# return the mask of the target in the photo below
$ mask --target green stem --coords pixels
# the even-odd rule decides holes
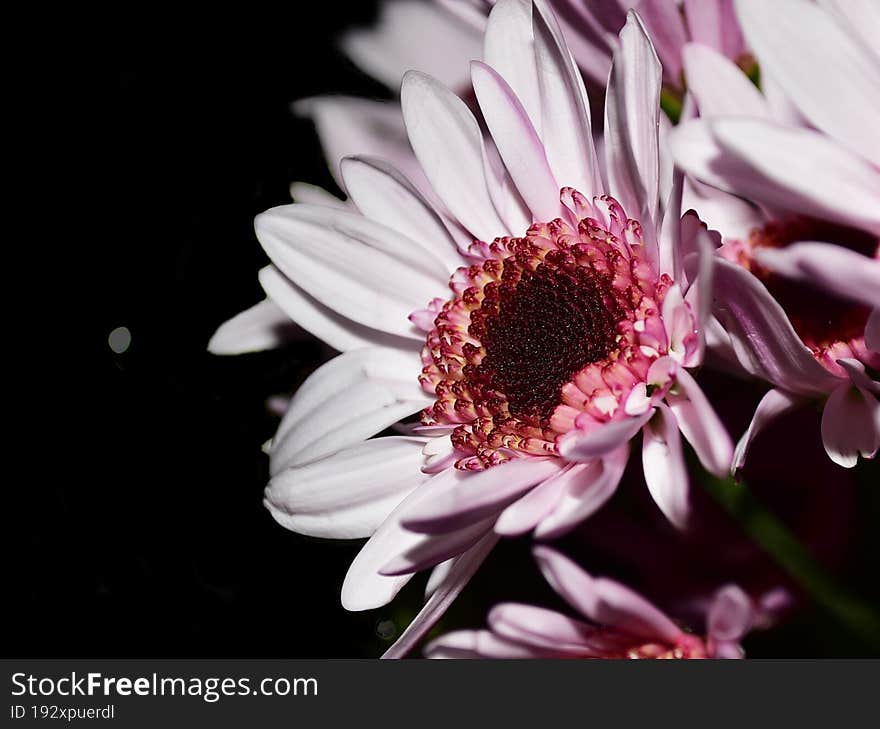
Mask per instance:
[[[791,531],[762,504],[748,489],[744,483],[731,479],[721,480],[707,474],[703,481],[706,488],[715,499],[738,523],[745,532],[773,558],[778,564],[815,602],[861,638],[874,646],[880,647],[880,615],[871,607],[837,583],[831,575],[817,563]]]

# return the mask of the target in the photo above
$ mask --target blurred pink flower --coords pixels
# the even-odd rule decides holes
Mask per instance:
[[[693,215],[680,219],[680,175],[676,184],[658,138],[661,67],[637,14],[631,14],[622,32],[607,92],[605,164],[600,166],[592,140],[588,95],[554,17],[545,4],[504,0],[493,10],[486,33],[508,41],[471,66],[475,95],[490,134],[485,138],[467,105],[435,79],[413,71],[403,79],[402,106],[407,133],[431,195],[425,194],[388,162],[370,157],[346,157],[340,168],[353,207],[317,203],[280,206],[257,217],[256,234],[273,263],[259,275],[268,294],[295,322],[344,353],[319,369],[298,389],[272,443],[266,503],[278,523],[304,534],[335,538],[370,537],[343,582],[342,604],[355,611],[388,603],[415,572],[442,563],[424,611],[394,651],[402,651],[446,608],[500,535],[557,536],[589,516],[611,496],[623,472],[633,435],[644,432],[642,457],[647,484],[659,508],[679,527],[688,522],[688,482],[680,433],[690,442],[706,468],[719,475],[729,468],[733,444],[688,369],[702,362],[702,323],[709,301],[711,246],[709,234]],[[422,410],[422,426],[394,424]],[[693,249],[687,276],[678,243]],[[407,434],[370,439],[392,425]]]
[[[749,630],[755,618],[755,610],[749,598],[737,586],[729,585],[716,592],[707,611],[707,635],[702,637],[686,632],[659,609],[624,585],[609,579],[592,577],[569,559],[547,547],[535,547],[534,553],[543,574],[556,592],[573,608],[590,622],[585,622],[552,610],[524,604],[509,603],[497,605],[488,616],[489,630],[459,631],[444,635],[428,644],[424,651],[428,658],[481,658],[514,659],[534,658],[663,659],[744,658],[740,641]]]
[[[825,398],[821,432],[828,456],[840,466],[854,467],[860,455],[872,459],[880,445],[880,385],[868,371],[880,368],[880,137],[880,58],[875,51],[880,19],[875,6],[858,3],[827,3],[827,8],[804,0],[738,0],[737,9],[747,39],[761,63],[762,95],[734,65],[710,49],[695,44],[684,48],[685,71],[702,119],[686,122],[670,135],[677,163],[696,178],[723,191],[713,197],[719,214],[708,218],[724,235],[715,274],[715,309],[728,334],[717,339],[745,369],[774,385],[759,405],[752,423],[738,445],[734,468],[742,466],[750,441],[774,417],[812,398]],[[738,197],[758,204],[748,208]]]

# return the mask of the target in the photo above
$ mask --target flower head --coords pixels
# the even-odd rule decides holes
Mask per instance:
[[[424,652],[430,658],[579,658],[606,659],[673,659],[742,658],[744,654],[739,643],[754,621],[755,611],[751,601],[741,589],[732,584],[722,588],[715,594],[708,611],[706,636],[700,636],[685,631],[658,608],[625,586],[609,579],[592,577],[567,558],[547,547],[536,547],[534,552],[542,573],[557,593],[588,622],[537,606],[511,603],[497,605],[488,616],[489,629],[480,631],[458,631],[442,636],[428,644]]]

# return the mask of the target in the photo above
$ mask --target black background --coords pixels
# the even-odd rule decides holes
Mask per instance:
[[[392,93],[359,71],[335,49],[339,30],[374,18],[374,2],[308,4],[308,13],[190,18],[134,12],[124,17],[72,18],[68,33],[60,19],[52,60],[29,89],[40,103],[41,138],[50,152],[33,165],[36,181],[24,190],[40,207],[14,249],[25,252],[20,277],[26,288],[11,318],[39,308],[33,324],[36,381],[25,387],[10,379],[6,387],[25,401],[26,415],[13,424],[22,450],[8,453],[11,492],[25,501],[12,509],[7,600],[14,615],[3,647],[6,655],[42,657],[302,657],[377,656],[390,644],[389,620],[399,628],[413,614],[423,582],[418,578],[391,607],[365,613],[346,613],[338,602],[342,578],[360,544],[313,540],[284,531],[261,506],[268,461],[259,449],[278,423],[264,407],[267,396],[291,391],[331,353],[308,338],[282,350],[232,358],[208,355],[205,345],[219,323],[263,298],[255,274],[266,260],[252,232],[254,215],[289,200],[289,182],[300,179],[334,189],[311,124],[293,116],[289,104],[299,98],[330,92],[389,98]],[[503,544],[450,614],[453,623],[477,627],[494,598],[527,599],[559,606],[527,559],[527,542],[519,540]],[[860,590],[876,590],[876,538],[866,536],[879,502],[868,475],[855,496],[850,478],[816,458],[806,460],[810,478],[839,481],[843,500],[866,499],[872,510],[853,506],[829,528],[855,534],[844,549],[835,543],[829,566],[844,564]],[[827,616],[807,611],[780,632],[747,643],[752,655],[861,655],[857,641],[818,630]],[[788,440],[783,453],[764,453],[776,465],[817,446],[817,413],[810,412],[776,432]],[[106,336],[119,325],[132,331],[131,347],[121,355],[110,350]],[[740,432],[759,388],[735,405],[733,432]],[[774,487],[787,480],[802,494],[811,485],[778,467],[770,478]],[[715,385],[715,399],[742,400],[723,380]]]

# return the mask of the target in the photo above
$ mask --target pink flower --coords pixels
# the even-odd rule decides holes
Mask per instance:
[[[809,399],[825,398],[821,436],[829,457],[844,468],[856,465],[859,454],[871,459],[880,445],[880,385],[869,371],[880,368],[880,135],[880,59],[872,49],[879,29],[876,13],[857,3],[832,3],[827,11],[813,3],[796,0],[773,2],[739,0],[737,7],[745,35],[760,60],[763,95],[725,58],[696,44],[685,48],[685,71],[703,119],[685,123],[670,136],[677,163],[693,176],[723,191],[705,195],[716,208],[699,207],[725,239],[715,271],[715,312],[728,332],[718,340],[746,370],[774,385],[757,408],[753,422],[738,445],[734,468],[742,466],[750,440],[773,418]],[[757,206],[746,206],[732,195],[756,202]]]
[[[267,293],[294,321],[343,353],[316,372],[298,389],[271,445],[271,475],[265,502],[278,523],[304,534],[335,538],[371,537],[348,571],[342,591],[343,605],[357,611],[388,603],[415,572],[441,563],[429,602],[391,654],[406,650],[454,598],[499,536],[533,532],[543,538],[562,534],[596,511],[613,494],[626,464],[631,437],[644,432],[642,457],[648,487],[661,510],[679,527],[688,523],[688,483],[680,434],[684,434],[707,469],[720,474],[728,470],[733,444],[688,369],[701,363],[711,261],[709,234],[692,215],[680,222],[680,184],[675,184],[658,144],[660,66],[638,16],[632,14],[622,32],[607,95],[604,177],[592,141],[587,94],[553,16],[540,1],[526,14],[519,0],[504,0],[491,15],[487,35],[500,22],[509,43],[471,67],[474,92],[491,136],[485,138],[466,104],[432,77],[414,71],[403,79],[402,106],[409,139],[432,193],[428,197],[388,162],[369,157],[344,158],[340,169],[355,212],[326,204],[294,204],[269,210],[256,219],[257,236],[274,264],[259,276]],[[405,435],[371,438],[421,410],[422,425],[396,425]],[[696,252],[685,261],[678,253],[680,239]]]
[[[749,630],[755,618],[755,611],[750,600],[740,588],[730,584],[716,592],[707,613],[707,635],[702,637],[686,632],[655,606],[625,586],[609,579],[592,577],[567,558],[547,547],[535,547],[534,553],[543,574],[554,590],[590,623],[548,609],[524,604],[508,603],[497,605],[488,616],[489,630],[452,632],[432,641],[424,651],[429,658],[481,658],[514,659],[531,658],[658,659],[742,658],[744,654],[739,642]]]

